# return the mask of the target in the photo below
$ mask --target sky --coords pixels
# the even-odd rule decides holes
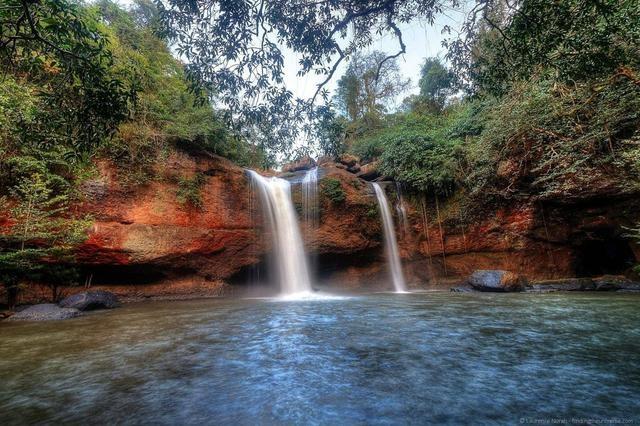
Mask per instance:
[[[434,22],[433,26],[426,22],[415,21],[411,23],[399,25],[406,47],[406,53],[399,57],[397,61],[403,76],[411,79],[412,85],[408,92],[401,94],[396,101],[396,107],[407,95],[418,93],[417,83],[419,79],[420,69],[426,57],[438,57],[444,61],[445,50],[442,46],[442,41],[452,36],[442,33],[443,27],[447,25],[456,28],[462,20],[463,16],[462,12],[450,12],[446,16],[442,15]],[[312,97],[315,92],[318,83],[326,77],[322,76],[309,75],[302,77],[296,76],[299,56],[290,51],[285,51],[285,80],[287,84],[287,88],[293,92],[295,96],[305,99]],[[393,34],[386,34],[376,40],[365,52],[369,52],[377,50],[394,55],[399,49],[398,41]],[[333,95],[340,76],[345,72],[348,62],[344,61],[339,67],[333,78],[325,87]]]
[[[432,25],[425,21],[416,20],[408,24],[399,24],[406,47],[406,53],[399,57],[397,61],[403,76],[411,79],[411,87],[406,93],[400,94],[395,101],[396,105],[388,106],[388,110],[394,110],[407,95],[418,93],[417,83],[419,79],[420,68],[426,57],[438,57],[444,61],[445,50],[442,46],[442,41],[451,36],[442,33],[443,26],[448,25],[453,28],[457,28],[463,19],[463,11],[448,11],[444,15],[440,15]],[[319,83],[326,77],[324,76],[309,75],[302,77],[297,77],[299,55],[287,49],[283,49],[285,61],[285,80],[287,88],[292,91],[295,97],[307,99],[312,97]],[[376,50],[391,54],[395,54],[399,49],[398,41],[393,34],[386,34],[376,39],[373,43],[364,53]],[[333,95],[340,76],[345,72],[348,62],[344,60],[332,79],[325,87]],[[127,8],[133,6],[133,0],[115,0],[119,4]]]

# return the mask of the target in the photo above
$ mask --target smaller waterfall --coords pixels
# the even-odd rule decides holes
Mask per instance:
[[[378,183],[373,183],[374,190],[380,207],[384,231],[386,254],[390,269],[395,291],[399,293],[406,292],[406,285],[400,260],[398,246],[390,207],[385,193]]]
[[[303,216],[308,226],[308,232],[310,233],[318,227],[319,214],[317,193],[318,173],[318,167],[314,167],[313,169],[307,171],[302,181],[303,209]]]
[[[288,181],[276,177],[266,178],[254,171],[248,171],[260,195],[263,208],[263,213],[271,229],[274,247],[275,262],[280,290],[283,295],[289,296],[310,293],[312,292],[311,281],[303,244],[291,196],[291,188]]]
[[[302,217],[305,223],[304,232],[305,242],[308,244],[314,240],[316,231],[319,225],[318,183],[318,167],[314,167],[306,172],[302,182]],[[314,253],[308,256],[309,267],[311,275],[314,276],[317,270],[317,257]]]
[[[403,240],[408,236],[409,230],[409,226],[407,214],[403,196],[402,193],[402,188],[400,183],[396,182],[396,186],[397,200],[396,209],[401,222],[402,228],[401,240]]]

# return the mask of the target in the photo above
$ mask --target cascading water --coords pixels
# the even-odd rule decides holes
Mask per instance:
[[[303,217],[308,226],[307,229],[307,235],[311,236],[312,232],[317,228],[319,219],[318,210],[317,185],[318,181],[318,168],[316,167],[307,171],[302,181],[303,209]]]
[[[378,183],[373,183],[373,185],[380,208],[384,230],[386,254],[390,268],[393,284],[396,292],[401,293],[406,292],[406,285],[400,260],[398,248],[391,211],[385,192]]]
[[[305,224],[304,230],[305,241],[308,243],[314,239],[316,230],[319,224],[318,189],[318,166],[312,169],[307,171],[302,181],[302,204],[303,209],[302,214]],[[316,256],[308,256],[309,268],[312,275],[316,274],[317,260]]]
[[[408,219],[401,187],[400,183],[396,182],[396,186],[397,200],[396,209],[401,222],[402,228],[402,232],[401,239],[403,240],[407,237],[409,230],[409,226]]]
[[[274,246],[276,271],[281,293],[285,296],[304,295],[312,292],[311,282],[303,244],[291,197],[291,188],[288,181],[276,177],[266,178],[254,171],[248,171],[260,195],[264,214],[271,229]]]

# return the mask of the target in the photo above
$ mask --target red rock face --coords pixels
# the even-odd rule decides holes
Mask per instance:
[[[254,228],[249,207],[249,185],[242,169],[219,157],[202,157],[196,158],[174,152],[169,158],[160,178],[130,192],[123,190],[113,169],[107,164],[101,164],[101,177],[92,184],[93,192],[97,194],[82,206],[82,210],[95,218],[87,240],[78,250],[77,259],[80,264],[124,266],[141,265],[164,272],[168,276],[190,274],[212,281],[230,276],[244,266],[256,263],[263,250],[258,235],[262,228]],[[199,192],[201,200],[200,208],[181,201],[178,196],[179,187],[178,180],[191,178],[197,174],[204,176]]]
[[[434,201],[428,204],[428,213],[426,233],[421,209],[409,203],[411,230],[411,237],[401,241],[403,256],[406,260],[428,258],[428,277],[432,279],[463,277],[478,269],[502,269],[525,275],[531,279],[547,279],[578,276],[593,276],[606,273],[624,273],[629,271],[631,265],[639,261],[637,245],[624,236],[624,229],[639,220],[640,205],[636,197],[623,199],[613,200],[606,204],[599,200],[584,200],[578,204],[542,203],[536,200],[525,200],[483,215],[465,223],[451,218],[452,214],[442,214],[439,223]],[[441,202],[440,211],[446,211],[450,206]]]
[[[174,152],[163,166],[161,177],[133,190],[124,190],[112,165],[100,163],[101,177],[87,184],[90,199],[79,210],[95,218],[86,241],[77,251],[76,260],[92,278],[94,285],[107,285],[124,296],[139,295],[139,291],[149,291],[151,295],[164,294],[158,288],[173,288],[179,293],[188,293],[214,282],[232,281],[241,285],[246,279],[246,270],[264,262],[272,242],[269,230],[263,227],[260,202],[257,196],[252,195],[249,181],[242,169],[219,157],[194,157]],[[377,269],[384,264],[381,251],[378,218],[370,214],[377,208],[367,184],[345,170],[327,164],[322,173],[326,178],[339,180],[345,195],[344,201],[337,203],[323,197],[320,188],[321,225],[305,243],[310,254],[321,256],[365,256],[367,264],[377,263]],[[197,174],[205,175],[204,182],[200,188],[201,208],[181,203],[177,195],[179,188],[176,177],[191,177]],[[127,285],[134,285],[139,290],[125,291]],[[299,189],[294,186],[294,200]],[[344,269],[345,264],[338,264],[340,270]],[[309,225],[302,222],[303,230]]]
[[[77,261],[94,286],[113,290],[126,297],[220,294],[232,292],[247,281],[247,269],[266,262],[271,240],[268,229],[263,228],[259,201],[251,194],[251,187],[243,169],[220,157],[172,152],[149,183],[129,189],[122,185],[113,165],[99,163],[100,177],[85,184],[86,202],[77,209],[95,218],[87,239],[77,252]],[[623,226],[632,226],[639,218],[640,204],[635,197],[613,200],[582,199],[580,203],[564,204],[551,200],[520,200],[469,220],[458,220],[454,200],[427,200],[426,222],[418,201],[407,198],[408,231],[398,233],[406,279],[410,287],[434,288],[455,283],[477,269],[503,269],[535,279],[625,272],[623,261],[607,269],[605,253],[609,248],[628,261],[638,260],[638,247],[621,237]],[[305,233],[307,250],[313,257],[320,285],[348,288],[386,289],[389,283],[382,242],[382,233],[377,204],[370,184],[333,163],[325,162],[321,167],[319,191],[321,215],[319,229]],[[179,200],[180,179],[188,179],[202,176],[199,207]],[[323,189],[327,179],[339,181],[344,200],[331,199]],[[299,188],[293,187],[294,204],[300,202]],[[0,216],[0,228],[11,219]],[[394,191],[389,190],[389,199],[394,204]],[[310,225],[302,222],[303,231]]]

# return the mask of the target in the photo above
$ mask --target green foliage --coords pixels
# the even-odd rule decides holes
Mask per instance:
[[[461,167],[461,152],[466,137],[480,132],[475,118],[477,114],[475,102],[461,105],[453,105],[442,113],[432,114],[406,113],[388,117],[384,128],[354,141],[350,150],[365,162],[381,159],[380,169],[382,173],[395,179],[413,190],[441,193],[448,193],[454,186]]]
[[[457,69],[473,90],[502,95],[508,92],[514,82],[528,79],[531,73],[552,78],[564,83],[607,77],[622,66],[637,67],[640,63],[640,4],[635,0],[567,0],[560,2],[545,0],[520,0],[511,3],[499,2],[481,2],[463,30],[467,37],[451,43],[449,55]]]
[[[427,105],[431,106],[431,109],[438,111],[444,107],[445,100],[452,92],[454,80],[454,74],[444,66],[438,58],[426,58],[421,69],[421,74],[419,82],[420,92],[420,96]]]
[[[640,181],[640,151],[637,144],[640,139],[640,86],[631,78],[619,75],[586,83],[567,86],[544,80],[520,84],[488,111],[485,131],[476,143],[475,154],[469,161],[475,165],[468,178],[469,185],[479,192],[487,185],[493,186],[504,195],[518,191],[533,191],[543,195],[587,191],[598,184],[598,180],[611,181],[607,176],[614,176],[620,191],[637,189]],[[501,180],[494,177],[501,163],[508,171],[508,176]]]
[[[73,268],[61,266],[54,268],[47,265],[53,262],[67,264],[73,262],[73,249],[86,238],[86,229],[90,222],[86,219],[70,219],[63,216],[70,200],[70,193],[60,189],[61,182],[59,176],[35,172],[20,179],[12,188],[12,203],[4,202],[8,206],[13,206],[10,211],[12,222],[8,232],[0,234],[0,279],[10,295],[15,295],[19,287],[27,282],[47,278],[47,283],[52,288],[54,300],[57,296],[56,290],[62,280],[71,278]]]
[[[346,194],[341,184],[340,180],[334,178],[326,177],[321,180],[321,194],[325,197],[329,199],[333,203],[338,204],[342,204],[346,199]]]
[[[98,21],[85,8],[67,0],[44,0],[36,2],[26,2],[18,0],[8,0],[0,10],[2,29],[0,33],[0,64],[3,74],[12,74],[18,81],[27,76],[34,94],[38,96],[38,113],[34,120],[35,134],[23,131],[22,138],[46,148],[53,144],[64,144],[71,155],[81,156],[104,140],[127,115],[129,105],[135,98],[136,84],[127,84],[120,70],[113,68],[113,62],[107,39],[100,30]]]
[[[377,218],[379,215],[379,209],[377,204],[372,204],[368,205],[365,215],[369,218]]]
[[[454,184],[456,168],[455,148],[462,142],[458,139],[451,137],[449,117],[409,116],[407,120],[386,130],[379,137],[384,148],[381,158],[381,172],[416,190],[438,193],[446,193],[450,191]]]
[[[345,148],[345,134],[347,125],[347,121],[344,117],[336,115],[335,111],[330,108],[321,108],[319,118],[316,122],[314,130],[314,134],[319,146],[321,155],[333,157],[335,158],[343,153]]]
[[[335,99],[338,110],[352,121],[361,120],[370,125],[380,121],[383,113],[387,112],[387,105],[408,88],[410,80],[402,77],[397,63],[395,59],[384,61],[386,54],[375,50],[372,54],[364,55],[358,53],[353,56],[345,73],[338,81]]]
[[[176,193],[177,198],[180,203],[191,206],[198,209],[202,209],[204,207],[201,193],[202,187],[206,182],[206,178],[204,174],[199,173],[191,178],[185,177],[180,178],[178,182],[178,189]]]
[[[261,165],[266,161],[264,152],[231,133],[209,104],[203,102],[190,90],[182,64],[173,57],[165,41],[158,37],[155,31],[157,20],[155,9],[147,3],[139,2],[130,13],[108,0],[102,0],[92,7],[105,21],[104,32],[108,34],[114,58],[114,67],[131,70],[141,89],[136,107],[131,113],[131,119],[120,127],[117,134],[104,148],[102,153],[115,160],[126,171],[125,175],[131,183],[143,183],[154,177],[154,164],[163,158],[162,154],[170,143],[186,150],[205,150],[228,158],[243,166],[254,167]]]

